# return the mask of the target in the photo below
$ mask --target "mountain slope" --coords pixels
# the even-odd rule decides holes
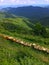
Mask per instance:
[[[49,17],[49,8],[43,7],[36,7],[30,6],[26,6],[24,7],[13,8],[11,7],[7,8],[3,8],[1,11],[3,12],[1,14],[0,12],[0,17],[1,17],[5,18],[3,17],[7,18],[10,17],[8,18],[21,17],[25,17],[26,19],[26,17],[30,19],[31,19],[32,23],[36,23],[39,22],[43,24],[43,25],[46,24],[44,25],[49,26],[49,19],[48,21]]]
[[[49,38],[46,39],[44,39],[43,36],[41,35],[41,31],[42,31],[42,32],[45,35],[45,28],[44,27],[41,27],[41,25],[39,24],[39,27],[38,26],[36,26],[32,22],[30,22],[30,20],[26,18],[16,17],[16,18],[5,18],[0,20],[0,33],[7,34],[7,35],[10,35],[19,38],[25,41],[27,41],[27,42],[34,42],[39,44],[41,43],[41,45],[43,45],[47,47],[47,45],[49,43]],[[48,34],[49,34],[49,28],[48,28]],[[38,36],[37,36],[37,32],[38,32]],[[35,26],[35,29],[34,26]],[[46,35],[49,36],[49,35]],[[38,30],[36,31],[36,30]],[[46,41],[48,41],[46,42]],[[42,43],[44,43],[42,44]],[[37,25],[38,25],[38,24]],[[43,28],[44,28],[44,29]],[[42,29],[42,30],[41,30]],[[43,32],[44,31],[44,32]],[[43,39],[43,40],[42,40]],[[49,46],[49,45],[48,45]]]
[[[37,7],[30,6],[26,6],[24,7],[12,8],[11,7],[2,9],[2,10],[7,12],[10,13],[11,13],[18,16],[23,16],[31,19],[35,19],[33,18],[37,19],[47,16],[49,16],[49,8]]]
[[[43,17],[45,18],[41,18],[40,21],[42,24],[49,27],[49,17]]]
[[[2,38],[0,35],[0,65],[42,65],[40,64],[45,65],[49,65],[49,54],[45,52],[37,50],[31,47],[24,46],[18,43],[8,39],[6,38],[8,37],[4,38],[6,37]],[[32,44],[34,43],[43,47],[44,45],[44,47],[49,49],[49,38],[45,37],[47,38],[45,38],[40,35],[38,35],[34,34],[34,29],[39,28],[37,30],[39,31],[40,30],[41,32],[40,28],[42,27],[37,26],[37,27],[35,25],[35,24],[32,23],[28,18],[20,17],[13,17],[15,18],[9,17],[11,18],[3,16],[2,17],[1,19],[0,17],[0,34],[4,34],[12,37],[15,38],[14,41],[15,39],[22,40],[26,43],[27,41],[27,44],[33,43]],[[48,30],[49,32],[49,28],[45,28]],[[36,28],[35,28],[33,27],[35,26],[36,27]],[[39,47],[38,45],[37,47]],[[5,13],[4,14],[5,16]],[[42,30],[43,32],[43,29]]]
[[[2,30],[2,29],[7,31],[20,33],[26,34],[24,33],[28,34],[30,30],[31,32],[32,29],[30,24],[32,23],[30,21],[26,19],[26,21],[24,18],[20,18],[16,17],[18,18],[5,18],[0,20],[0,30]]]
[[[8,64],[13,65],[23,65],[23,64],[27,65],[31,64],[31,65],[35,64],[33,65],[40,65],[38,64],[42,65],[40,64],[44,65],[43,64],[45,65],[49,65],[49,55],[45,54],[47,53],[39,52],[39,51],[32,48],[27,47],[17,44],[14,42],[7,40],[6,40],[1,37],[0,38],[0,56],[1,62],[0,60],[0,65],[8,65],[6,64],[10,65]],[[37,53],[38,53],[38,54],[37,55]]]
[[[16,16],[15,15],[4,12],[1,12],[0,10],[0,19],[3,18],[15,18]]]

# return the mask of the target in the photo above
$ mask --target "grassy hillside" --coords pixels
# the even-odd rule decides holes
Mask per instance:
[[[11,42],[13,41],[6,40],[0,37],[0,65],[42,65],[40,64],[45,65],[49,65],[49,54],[44,53],[29,47],[27,47],[20,45],[17,43]]]
[[[39,33],[40,33],[41,30],[40,30],[40,27],[39,27],[39,30],[37,29],[38,28],[38,26],[37,27],[35,26],[36,28],[34,28],[34,25],[32,24],[32,22],[30,22],[27,18],[21,18],[20,17],[18,18],[18,17],[17,18],[4,18],[0,20],[0,33],[7,34],[8,35],[16,37],[25,41],[27,41],[27,42],[34,42],[41,45],[47,46],[48,45],[49,46],[48,44],[49,44],[49,41],[48,40],[49,40],[49,38],[45,38],[41,36]],[[49,35],[49,28],[46,28],[48,32]],[[45,36],[45,32],[42,31],[44,33]],[[34,32],[34,30],[36,31]],[[40,30],[40,31],[39,30]],[[38,32],[37,31],[38,31]],[[38,34],[37,33],[38,33]],[[37,34],[37,35],[36,35]],[[38,34],[39,34],[39,35]],[[40,43],[41,43],[41,44]]]
[[[5,19],[1,19],[0,22],[0,30],[2,31],[5,30],[9,32],[16,33],[14,32],[21,33],[25,33],[23,34],[27,33],[28,34],[30,30],[32,30],[31,26],[29,25],[31,24],[28,20],[24,21],[26,20],[22,18],[3,18]],[[3,29],[4,30],[2,30],[2,29]],[[6,31],[4,31],[4,32],[5,32]]]
[[[15,15],[4,12],[0,12],[0,19],[5,18],[15,18],[16,16]]]
[[[45,31],[45,29],[47,30],[46,31],[48,34],[49,34],[49,32],[48,32],[47,31],[49,31],[49,29],[49,28],[47,28],[44,28],[44,27],[39,24],[36,25],[31,22],[30,21],[30,20],[26,18],[19,17],[11,18],[13,17],[9,18],[10,17],[6,18],[7,17],[3,16],[3,14],[0,14],[0,17],[2,16],[2,18],[0,18],[0,29],[0,34],[4,34],[15,37],[15,38],[20,39],[26,42],[30,43],[34,43],[38,44],[47,48],[49,48],[49,37],[46,37],[46,38],[41,35],[40,36],[41,32],[43,32],[43,27],[44,29],[44,33]],[[30,49],[30,47],[26,47],[22,45],[20,45],[17,43],[13,42],[9,40],[3,39],[1,36],[0,39],[0,65],[42,65],[40,64],[45,65],[49,65],[49,54],[45,53],[41,51],[36,50],[31,47]],[[35,34],[37,33],[40,33],[39,35]],[[36,32],[37,29],[38,32]],[[43,34],[45,35],[45,33]]]

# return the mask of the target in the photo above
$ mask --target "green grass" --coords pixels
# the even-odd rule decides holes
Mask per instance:
[[[0,33],[6,34],[17,38],[20,39],[24,40],[26,42],[35,43],[43,46],[49,48],[49,38],[43,38],[42,36],[38,36],[34,35],[33,30],[33,24],[26,18],[27,19],[23,18],[17,18],[19,17],[15,18],[5,18],[0,20]],[[49,31],[49,28],[48,29]]]
[[[18,18],[5,18],[0,20],[0,33],[6,34],[12,36],[16,37],[23,40],[27,42],[36,43],[44,46],[49,48],[49,38],[43,38],[42,36],[38,36],[34,35],[33,30],[33,24],[28,20],[30,19],[24,18],[18,17],[20,18],[16,17]],[[49,32],[49,28],[47,28],[48,30]]]
[[[0,37],[0,65],[42,65],[40,64],[45,65],[49,65],[49,54],[45,53],[41,51],[39,51],[29,47],[27,47],[20,45],[17,43],[4,39]],[[49,38],[44,38],[41,36],[34,35],[33,29],[33,25],[32,22],[29,21],[29,19],[20,17],[12,18],[8,17],[10,18],[5,18],[5,16],[2,16],[2,18],[0,20],[0,34],[5,34],[10,36],[14,36],[12,37],[17,38],[29,43],[34,43],[38,44],[47,48],[49,48]],[[3,15],[1,12],[0,16],[1,18],[1,15]],[[45,28],[48,30],[49,32],[49,28]]]
[[[41,52],[39,52],[39,51],[29,47],[27,47],[20,45],[17,43],[11,42],[13,41],[6,40],[0,37],[0,65],[42,65],[40,64],[45,65],[49,65],[49,55],[45,53]],[[2,42],[2,40],[3,40],[3,41]]]

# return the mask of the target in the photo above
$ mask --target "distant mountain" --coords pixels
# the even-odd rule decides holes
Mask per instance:
[[[46,5],[48,6],[44,6],[47,8],[49,8],[49,5]]]
[[[32,19],[39,19],[44,17],[48,17],[49,15],[49,8],[43,7],[37,7],[33,6],[35,7],[31,6],[25,6],[23,7],[22,7],[14,8],[15,7],[11,8],[13,7],[4,8],[1,10],[9,13],[19,16],[21,16],[26,17]]]

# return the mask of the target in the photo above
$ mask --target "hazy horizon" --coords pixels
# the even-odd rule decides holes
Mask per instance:
[[[44,6],[42,7],[47,6],[49,5],[49,0],[40,0],[42,1],[38,0],[20,0],[22,1],[18,0],[0,0],[0,8],[5,7],[14,7],[27,6]]]

